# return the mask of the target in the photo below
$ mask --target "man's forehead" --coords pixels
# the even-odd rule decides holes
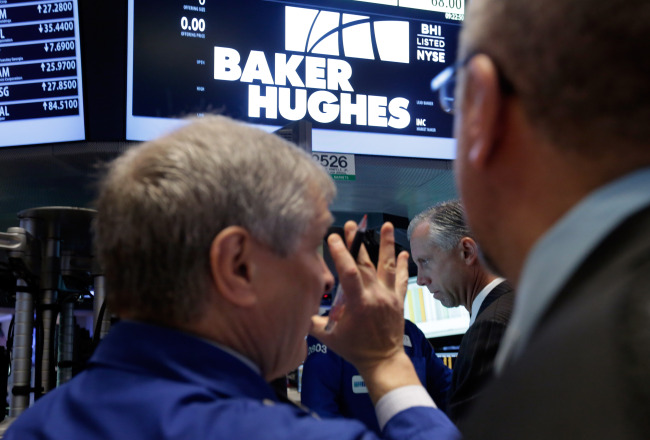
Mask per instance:
[[[424,233],[412,234],[410,242],[411,246],[411,253],[414,258],[418,258],[425,257],[429,256],[435,252],[436,247],[431,241],[426,231]]]
[[[430,224],[426,221],[421,221],[420,223],[416,225],[411,234],[411,238],[420,239],[424,238],[428,238],[430,229]]]
[[[321,203],[317,203],[314,218],[314,228],[319,234],[324,235],[329,227],[334,223],[334,218],[331,212],[327,203],[323,201]]]
[[[317,211],[317,218],[320,218],[321,222],[327,226],[328,229],[334,222],[334,217],[330,210],[328,205],[324,203],[323,202],[323,207],[319,208]]]

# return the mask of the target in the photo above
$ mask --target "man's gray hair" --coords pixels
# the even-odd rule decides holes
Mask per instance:
[[[467,3],[467,13],[460,40],[461,57],[477,53],[486,53],[492,58],[504,77],[510,81],[529,118],[548,139],[564,149],[578,151],[589,156],[604,153],[620,154],[622,149],[629,145],[639,152],[646,151],[650,132],[650,59],[648,52],[650,37],[650,2],[646,0],[613,1],[567,0],[525,1],[519,0],[472,0]]]
[[[466,223],[463,208],[458,199],[437,204],[416,215],[411,221],[407,230],[407,236],[410,241],[414,229],[423,223],[429,224],[429,236],[431,243],[436,245],[443,250],[448,251],[456,247],[462,238],[467,237],[474,238]]]
[[[209,116],[190,123],[166,136],[132,148],[113,162],[101,184],[96,206],[95,237],[97,255],[105,275],[110,308],[115,311],[129,311],[141,318],[167,323],[184,323],[196,316],[206,300],[210,281],[209,250],[214,237],[227,226],[241,226],[280,256],[286,256],[294,250],[316,214],[317,202],[323,200],[329,204],[335,196],[335,186],[329,175],[305,152],[277,136],[220,116]]]

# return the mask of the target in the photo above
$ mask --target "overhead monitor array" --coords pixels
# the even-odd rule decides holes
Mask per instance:
[[[0,147],[81,140],[85,139],[79,29],[79,18],[77,0],[62,1],[0,1]]]
[[[451,116],[442,111],[429,87],[431,78],[454,62],[465,0],[240,0],[232,3],[213,0],[186,0],[182,2],[161,2],[153,0],[128,0],[128,19],[110,23],[112,34],[127,33],[126,73],[107,60],[104,72],[86,72],[89,89],[102,89],[93,83],[126,76],[126,105],[109,107],[93,114],[93,118],[121,114],[126,122],[126,133],[112,133],[112,139],[148,140],[180,124],[183,118],[213,113],[224,114],[271,131],[301,119],[313,123],[313,149],[322,152],[451,159],[455,156]],[[97,122],[85,120],[82,81],[82,53],[97,56],[97,41],[80,41],[80,26],[93,30],[98,23],[80,23],[78,0],[54,1],[28,1],[0,0],[0,147],[85,140],[85,128]],[[100,6],[90,2],[82,4],[84,11],[92,11]]]

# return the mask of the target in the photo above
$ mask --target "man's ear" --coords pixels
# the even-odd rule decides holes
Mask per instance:
[[[252,276],[254,272],[254,266],[252,258],[254,245],[253,238],[247,230],[238,226],[230,226],[219,232],[213,240],[210,249],[210,270],[212,279],[218,293],[221,297],[235,305],[245,307],[254,304],[257,298],[255,291],[252,287]]]
[[[484,54],[478,54],[469,61],[463,73],[464,79],[464,85],[462,103],[464,123],[464,129],[470,131],[464,135],[470,142],[467,156],[470,163],[479,168],[483,168],[489,161],[494,153],[500,133],[500,115],[503,99],[500,89],[498,72],[492,60]]]
[[[468,266],[474,265],[479,256],[478,246],[476,242],[472,238],[468,237],[464,237],[459,241],[459,246],[461,254],[461,257],[465,264]]]

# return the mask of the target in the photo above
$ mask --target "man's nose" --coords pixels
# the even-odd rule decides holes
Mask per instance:
[[[418,271],[417,280],[417,284],[421,286],[426,286],[430,284],[431,282],[431,278],[423,275],[419,272]]]

